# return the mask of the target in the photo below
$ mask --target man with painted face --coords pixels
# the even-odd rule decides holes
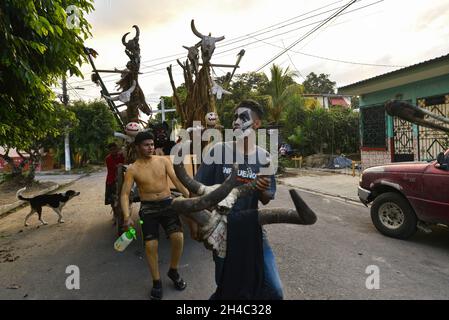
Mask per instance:
[[[276,187],[274,172],[269,173],[261,171],[268,168],[270,161],[270,156],[267,151],[256,145],[255,132],[260,127],[263,114],[260,106],[257,102],[250,100],[244,100],[235,108],[233,126],[235,141],[231,141],[215,144],[209,151],[208,157],[214,161],[203,161],[195,178],[198,181],[206,185],[221,184],[231,172],[232,163],[236,161],[239,165],[237,181],[239,185],[251,182],[255,184],[256,190],[250,195],[239,198],[230,211],[227,217],[227,240],[226,254],[214,252],[216,291],[210,299],[265,299],[278,300],[283,299],[282,286],[273,254],[268,242],[265,232],[259,224],[256,212],[259,200],[264,205],[274,198]]]

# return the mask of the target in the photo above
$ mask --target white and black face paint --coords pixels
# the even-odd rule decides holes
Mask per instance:
[[[235,111],[233,120],[233,130],[240,129],[243,131],[247,131],[246,130],[251,127],[254,122],[252,111],[248,108],[239,108]]]
[[[237,109],[234,114],[233,129],[235,133],[238,133],[238,136],[242,138],[249,135],[252,131],[252,126],[254,122],[252,111],[248,108],[246,108],[242,107]]]

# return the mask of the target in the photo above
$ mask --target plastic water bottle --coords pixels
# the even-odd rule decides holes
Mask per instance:
[[[115,249],[120,252],[124,251],[131,242],[132,242],[133,238],[136,239],[136,231],[133,227],[129,227],[129,230],[125,232],[115,241],[114,246]],[[143,220],[139,220],[139,224],[143,224]]]

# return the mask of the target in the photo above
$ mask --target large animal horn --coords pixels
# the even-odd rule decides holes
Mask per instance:
[[[198,37],[202,39],[204,38],[204,34],[203,36],[196,28],[194,23],[194,19],[192,19],[191,22],[191,28],[193,33]]]
[[[425,116],[427,116],[437,120],[445,124],[449,124],[449,119],[445,117],[440,116],[429,111],[423,108],[420,108],[409,103],[404,101],[396,100],[391,100],[385,103],[385,109],[387,113],[391,116],[395,116],[404,120],[426,127],[438,130],[445,132],[449,132],[449,128],[441,124],[430,121],[425,119]]]
[[[235,186],[238,167],[238,165],[234,163],[232,171],[229,177],[225,180],[223,184],[211,192],[204,195],[198,197],[185,199],[186,198],[180,199],[178,198],[172,201],[171,208],[178,213],[192,212],[199,211],[209,208],[213,207],[226,197],[232,190]]]
[[[193,179],[188,175],[182,162],[179,164],[175,164],[173,165],[175,173],[177,177],[184,186],[191,192],[197,195],[203,195],[206,189],[206,186],[199,182]]]
[[[128,32],[124,34],[122,38],[122,43],[125,47],[127,45],[126,38],[126,36],[130,33]]]
[[[225,36],[221,36],[221,37],[214,38],[215,42],[217,42],[221,41],[225,39]]]
[[[291,197],[296,209],[273,208],[261,209],[258,210],[259,216],[259,222],[261,225],[279,223],[297,224],[304,225],[310,225],[314,224],[317,220],[317,216],[313,211],[303,200],[299,195],[295,189],[289,190]]]
[[[140,34],[140,30],[138,26],[137,25],[133,25],[133,29],[134,27],[136,31],[136,34],[134,38],[135,39],[139,39]]]

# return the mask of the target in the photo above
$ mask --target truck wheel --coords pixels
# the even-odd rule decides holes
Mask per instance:
[[[387,236],[402,239],[406,239],[412,236],[417,231],[417,218],[412,207],[406,199],[400,194],[393,192],[388,192],[380,195],[375,199],[371,208],[371,218],[374,225],[378,231]]]

